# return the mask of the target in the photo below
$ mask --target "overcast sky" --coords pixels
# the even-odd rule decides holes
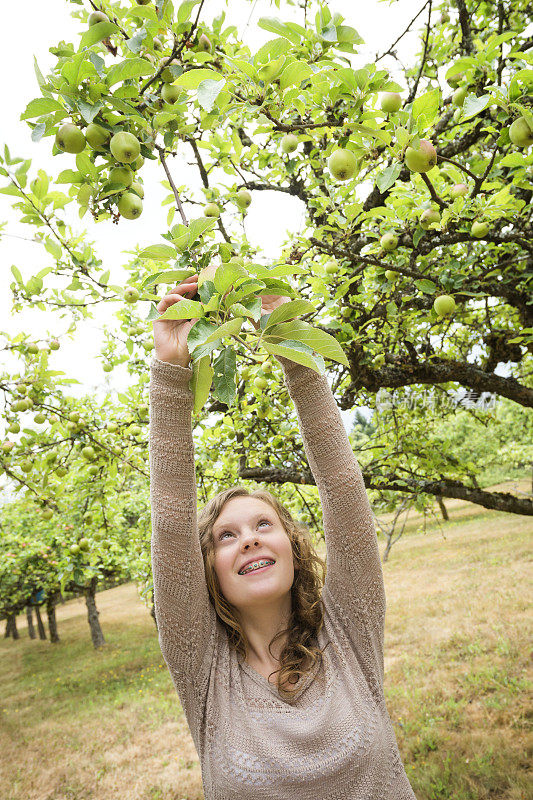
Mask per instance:
[[[57,59],[48,50],[61,40],[78,43],[83,26],[69,14],[78,7],[64,0],[20,0],[2,4],[3,45],[0,51],[0,64],[3,81],[0,147],[7,143],[12,156],[32,159],[29,180],[35,177],[40,167],[53,177],[65,168],[75,168],[75,156],[68,154],[53,157],[51,136],[32,143],[30,129],[20,117],[30,99],[40,96],[33,65],[34,55],[44,76],[48,74]],[[66,207],[67,220],[79,234],[84,231],[104,265],[111,270],[110,283],[123,283],[125,274],[120,266],[131,258],[125,253],[137,244],[144,246],[160,241],[160,233],[165,231],[168,206],[160,206],[167,193],[159,184],[165,177],[159,164],[147,161],[142,172],[145,188],[142,224],[121,220],[118,226],[108,221],[94,224],[89,213],[80,221],[76,201]],[[53,261],[40,244],[29,241],[36,229],[18,222],[18,216],[11,208],[9,197],[0,194],[0,218],[8,223],[0,239],[0,330],[6,330],[11,334],[31,330],[33,338],[61,336],[68,327],[68,318],[61,320],[55,313],[29,309],[25,313],[12,314],[10,284],[12,280],[11,264],[18,266],[25,280]],[[73,340],[64,339],[60,350],[51,354],[52,368],[62,370],[81,381],[80,387],[72,386],[72,393],[78,395],[90,390],[99,394],[111,388],[120,390],[127,386],[128,376],[124,367],[109,374],[103,373],[98,356],[101,340],[99,328],[105,320],[114,325],[118,303],[98,305],[94,320],[79,324]],[[369,0],[362,5],[351,0],[338,0],[328,6],[332,13],[338,11],[345,16],[345,24],[355,27],[366,42],[358,55],[350,57],[355,68],[385,52],[423,4],[423,0],[402,0],[391,4]],[[278,258],[282,243],[291,233],[300,231],[304,223],[303,203],[283,193],[256,192],[247,214],[245,228],[249,242],[262,249],[262,258]],[[255,3],[242,0],[206,0],[202,18],[207,24],[223,10],[227,13],[224,27],[234,24],[253,54],[274,35],[257,27],[260,16],[273,16],[303,23],[303,11],[293,7],[278,8],[268,0],[259,0]],[[175,171],[179,166],[178,184],[187,181],[194,199],[202,200],[201,185],[196,167],[185,165],[191,158],[184,145],[182,159],[175,159],[171,166]],[[418,47],[415,33],[407,36],[397,50],[402,60],[409,62]],[[390,57],[379,62],[397,78],[394,61]],[[2,352],[3,367],[13,368],[15,362]],[[347,429],[353,412],[341,412]],[[59,185],[58,189],[68,193],[68,185]]]

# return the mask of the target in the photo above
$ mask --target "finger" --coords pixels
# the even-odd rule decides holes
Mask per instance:
[[[197,276],[192,276],[195,280],[185,283],[184,281],[180,284],[175,286],[171,291],[173,293],[193,293],[197,291],[198,285],[197,280],[198,282]]]
[[[165,311],[171,306],[177,302],[184,299],[181,295],[177,294],[169,294],[163,297],[156,307],[156,308],[161,314]]]

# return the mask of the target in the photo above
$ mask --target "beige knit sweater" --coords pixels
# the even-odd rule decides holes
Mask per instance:
[[[193,370],[163,362],[154,357],[151,364],[149,445],[152,519],[152,560],[156,614],[160,646],[185,713],[200,762],[206,800],[411,800],[415,797],[404,769],[383,694],[385,592],[375,527],[362,477],[326,376],[280,357],[289,394],[295,405],[307,458],[317,485],[322,506],[328,568],[323,594],[326,618],[317,639],[320,648],[326,647],[323,666],[314,665],[290,703],[281,699],[276,687],[230,650],[227,635],[209,599],[196,523],[197,506],[192,419],[193,394],[188,385]]]

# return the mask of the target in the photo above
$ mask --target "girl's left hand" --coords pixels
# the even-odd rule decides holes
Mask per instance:
[[[286,296],[274,295],[260,295],[262,307],[261,310],[261,316],[272,313],[275,309],[286,302],[290,302],[291,298]],[[255,328],[259,329],[259,323],[257,323],[253,320],[251,320]]]

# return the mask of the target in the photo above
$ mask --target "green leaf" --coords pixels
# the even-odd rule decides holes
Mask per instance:
[[[285,89],[292,85],[299,86],[304,81],[314,74],[308,63],[303,61],[295,61],[285,67],[280,77],[280,85],[281,91],[285,91]]]
[[[99,42],[108,37],[112,34],[119,31],[119,28],[113,23],[103,21],[105,22],[99,22],[89,28],[84,33],[81,38],[80,45],[80,51],[84,48],[90,47],[94,44]]]
[[[321,355],[348,367],[349,363],[343,349],[334,337],[319,329],[313,328],[310,324],[300,320],[293,320],[293,321],[280,324],[269,330],[265,340],[276,345],[280,340],[287,339],[295,340],[308,346]]]
[[[93,122],[94,118],[98,113],[102,107],[102,103],[98,102],[94,105],[86,102],[78,98],[77,105],[79,110],[84,120],[89,124]]]
[[[179,86],[185,89],[198,89],[199,85],[205,80],[210,79],[216,81],[220,81],[221,78],[220,73],[209,69],[202,68],[198,69],[191,69],[183,73],[174,83],[174,85]]]
[[[434,294],[437,292],[437,288],[436,284],[432,281],[428,279],[423,279],[419,280],[415,280],[414,282],[418,289],[423,292],[429,294]]]
[[[162,315],[158,317],[158,320],[180,320],[185,319],[200,318],[204,316],[204,312],[201,303],[197,301],[193,301],[187,298],[183,298],[182,300],[169,307]]]
[[[67,110],[58,102],[51,98],[38,98],[30,101],[20,118],[22,120],[28,119],[45,115],[54,111],[64,111],[66,117],[68,113]]]
[[[437,114],[439,109],[441,93],[439,89],[432,89],[414,100],[411,111],[412,118],[416,120],[423,114],[426,118],[429,125]]]
[[[129,58],[111,67],[107,75],[106,82],[110,87],[119,82],[132,78],[137,78],[146,75],[154,74],[154,67],[149,60],[141,58]]]
[[[269,17],[261,17],[258,21],[257,25],[264,30],[274,33],[288,40],[296,45],[300,44],[301,38],[297,33],[290,29],[287,25],[277,18],[267,16]]]
[[[17,282],[19,286],[23,287],[24,285],[21,274],[18,268],[14,265],[11,266],[11,271]]]
[[[498,162],[499,166],[515,167],[522,166],[526,166],[526,161],[525,157],[521,154],[517,153],[510,153],[505,156]]]
[[[245,319],[241,317],[232,319],[221,325],[204,339],[204,343],[209,343],[221,339],[226,336],[230,336],[239,332]]]
[[[384,169],[378,176],[376,180],[376,183],[380,192],[383,193],[393,185],[397,179],[402,169],[402,165],[400,162],[396,162]]]
[[[222,89],[226,83],[225,79],[217,80],[219,81],[209,79],[202,81],[198,87],[197,94],[199,105],[208,113],[212,110],[216,100]]]
[[[233,405],[236,395],[236,385],[235,381],[236,365],[236,354],[233,347],[225,347],[214,361],[214,376],[215,396],[223,403],[229,406]]]
[[[189,388],[192,390],[194,398],[193,412],[198,413],[203,408],[208,397],[212,386],[214,371],[211,365],[209,355],[201,357],[198,361],[194,361],[192,366],[193,374],[189,383]]]
[[[263,341],[264,348],[269,354],[282,356],[312,369],[316,372],[322,375],[325,371],[325,367],[323,359],[315,354],[312,349],[300,341],[288,339],[275,344],[269,341]]]
[[[312,303],[304,299],[297,299],[283,304],[277,307],[273,312],[268,315],[264,315],[266,319],[264,326],[265,331],[274,326],[283,322],[294,318],[308,312],[315,312],[316,310]]]
[[[234,284],[239,277],[249,278],[246,269],[237,264],[228,264],[222,264],[216,271],[214,277],[214,285],[216,290],[220,295],[224,295],[232,284]]]
[[[188,229],[188,239],[187,239],[189,247],[195,242],[207,231],[212,229],[216,224],[216,218],[208,218],[204,217],[190,221]]]
[[[465,100],[462,109],[462,114],[461,119],[464,120],[468,119],[476,115],[486,108],[491,101],[491,95],[484,95],[477,97],[474,95],[468,95]]]
[[[44,122],[36,124],[31,133],[31,138],[34,143],[40,141],[46,130],[46,125]]]
[[[142,283],[142,287],[145,288],[151,285],[160,284],[160,283],[167,284],[181,283],[186,278],[193,274],[190,269],[182,269],[180,270],[170,270],[153,273],[145,278]]]
[[[177,20],[178,24],[182,24],[190,20],[192,11],[197,4],[201,0],[185,0],[181,3],[177,12]]]
[[[142,259],[166,260],[177,257],[175,248],[161,244],[156,244],[143,249],[137,256]]]

